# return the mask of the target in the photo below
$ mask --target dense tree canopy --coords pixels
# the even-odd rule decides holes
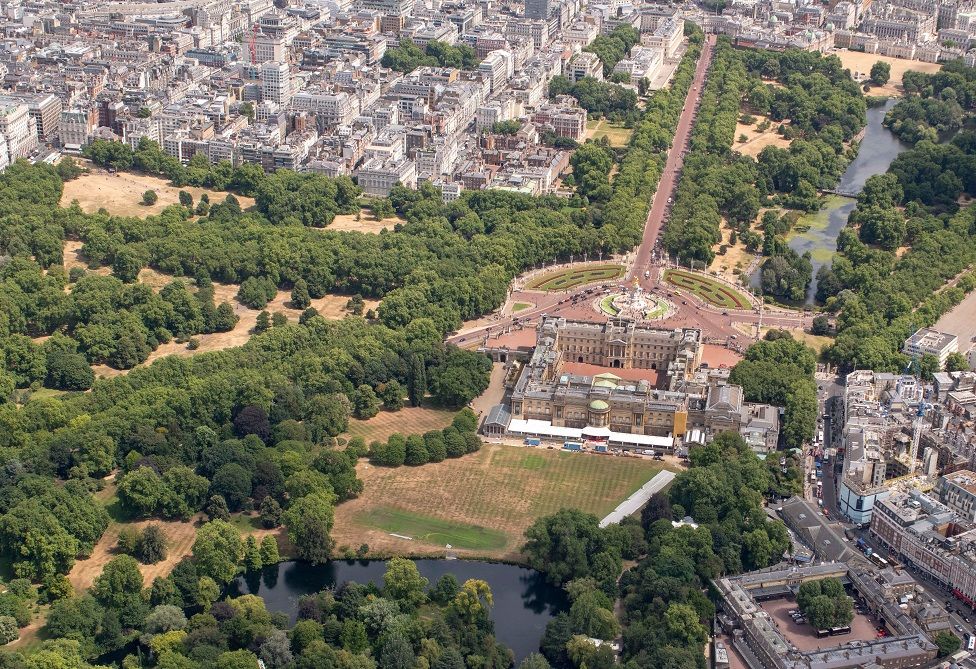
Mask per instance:
[[[819,208],[818,188],[831,187],[848,163],[846,142],[850,142],[865,122],[866,107],[862,95],[836,57],[801,51],[734,50],[728,40],[720,39],[705,90],[669,221],[662,238],[666,249],[685,263],[710,263],[714,257],[713,246],[720,241],[723,218],[750,246],[751,227],[762,207],[776,206],[811,211]],[[794,219],[785,217],[786,227],[767,230],[762,252],[769,257],[763,266],[763,291],[784,299],[802,299],[812,276],[809,261],[790,252],[777,236],[787,233]],[[789,148],[766,146],[755,160],[732,151],[736,124],[743,101],[751,112],[768,117],[768,122],[782,124],[781,133],[791,141]],[[772,78],[778,85],[764,82]]]
[[[903,141],[912,144],[925,140],[936,142],[942,137],[950,136],[976,113],[976,68],[965,65],[962,61],[954,61],[944,64],[939,73],[929,74],[912,71],[906,72],[902,80],[906,95],[886,116],[884,123]]]
[[[794,339],[786,332],[770,331],[765,339],[747,349],[745,359],[734,366],[729,381],[742,386],[747,401],[767,403],[786,407],[780,432],[787,447],[802,447],[803,443],[813,438],[818,412],[816,385],[813,377],[816,367],[816,355],[814,351]]]
[[[854,615],[852,598],[847,595],[841,582],[834,578],[829,578],[802,583],[797,594],[797,603],[801,611],[806,617],[808,621],[815,629],[824,630],[849,625]]]
[[[452,45],[436,40],[432,40],[422,49],[409,39],[404,38],[400,41],[398,46],[386,49],[382,59],[382,66],[390,68],[399,72],[408,73],[422,66],[445,67],[451,67],[465,69],[471,69],[476,67],[479,61],[473,48],[463,43]]]

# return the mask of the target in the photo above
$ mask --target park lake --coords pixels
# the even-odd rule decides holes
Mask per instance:
[[[829,264],[836,249],[837,239],[856,203],[855,199],[829,194],[825,199],[824,206],[818,211],[801,217],[797,223],[797,228],[787,236],[787,244],[800,255],[810,251],[813,268],[813,279],[808,289],[807,303],[812,305],[817,286],[816,275],[821,266]],[[883,126],[884,117],[897,101],[891,97],[883,106],[867,109],[867,124],[856,157],[848,166],[834,190],[846,193],[860,193],[867,179],[876,174],[883,174],[898,155],[909,147],[898,140],[890,130]],[[753,275],[752,285],[758,288],[760,271]]]
[[[517,661],[537,650],[549,619],[569,606],[564,592],[546,582],[541,572],[514,565],[465,560],[422,559],[415,561],[421,574],[433,584],[444,574],[453,574],[461,584],[468,579],[482,579],[491,587],[494,602],[491,613],[497,640],[513,650]],[[352,581],[364,584],[370,582],[382,587],[386,563],[378,560],[360,561],[334,561],[321,565],[289,561],[238,577],[229,587],[227,594],[233,596],[256,594],[262,597],[270,611],[287,613],[294,622],[297,615],[299,598]]]

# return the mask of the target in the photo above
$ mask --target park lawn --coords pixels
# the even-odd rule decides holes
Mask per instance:
[[[141,217],[161,213],[165,207],[179,203],[178,193],[182,190],[191,194],[195,204],[205,192],[212,203],[222,202],[229,193],[188,186],[180,187],[172,186],[168,180],[159,177],[129,172],[108,173],[85,160],[77,160],[80,166],[90,168],[90,172],[70,181],[65,182],[60,203],[62,207],[68,207],[76,199],[84,212],[93,213],[104,207],[111,215]],[[142,194],[148,190],[154,190],[159,198],[155,204],[148,206],[142,204]],[[235,195],[241,207],[247,209],[255,205],[255,198]]]
[[[403,554],[430,555],[443,554],[445,542],[453,544],[463,555],[517,560],[525,531],[535,520],[569,506],[602,518],[666,465],[658,461],[486,443],[479,452],[443,462],[416,467],[384,468],[361,461],[357,470],[365,485],[361,496],[337,506],[333,537],[338,545],[358,546],[367,542],[372,555]],[[504,535],[505,542],[497,547],[462,548],[462,543],[446,540],[434,533],[429,541],[422,538],[433,530],[409,532],[390,529],[390,509],[400,512],[391,518],[432,528],[431,519],[444,522],[451,531],[471,541],[471,529],[489,528]],[[390,537],[390,532],[413,537],[409,540]]]
[[[518,312],[529,308],[534,305],[524,302],[516,302],[512,308],[513,312]]]
[[[680,288],[690,291],[706,302],[717,307],[729,309],[751,309],[751,303],[742,293],[720,282],[704,277],[679,270],[669,269],[665,274],[666,281]]]
[[[393,434],[398,432],[405,435],[422,434],[431,430],[440,430],[450,425],[457,412],[453,410],[423,406],[419,407],[406,406],[398,411],[381,411],[375,416],[367,420],[350,419],[345,437],[361,437],[368,443],[374,440],[385,441]]]
[[[614,279],[623,275],[624,267],[618,264],[607,264],[578,267],[572,267],[539,276],[527,284],[526,288],[531,290],[554,291],[565,290],[585,284]]]
[[[484,527],[449,521],[418,513],[414,513],[387,506],[381,506],[364,512],[359,520],[366,525],[376,527],[384,531],[410,537],[431,544],[450,545],[454,548],[476,550],[498,550],[504,548],[507,542],[507,536],[502,532]]]
[[[586,138],[589,139],[607,138],[611,147],[620,148],[627,146],[634,129],[629,129],[620,124],[611,123],[604,119],[592,119],[587,122],[587,127]]]
[[[600,302],[600,307],[602,311],[612,316],[616,316],[619,312],[617,308],[613,304],[613,300],[615,296],[611,295],[603,298]]]

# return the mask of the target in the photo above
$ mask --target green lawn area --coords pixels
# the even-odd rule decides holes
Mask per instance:
[[[516,302],[512,307],[513,312],[518,312],[526,309],[532,306],[530,303],[520,302]]]
[[[394,552],[442,550],[445,543],[475,551],[478,556],[517,559],[526,528],[538,518],[568,507],[603,517],[660,471],[666,463],[651,460],[569,452],[555,449],[519,447],[486,443],[479,452],[420,467],[387,468],[362,465],[357,469],[366,486],[360,496],[337,507],[333,536],[337,543],[356,547],[365,542],[374,550]],[[414,538],[408,545],[389,536],[390,532]]]
[[[587,121],[587,139],[595,139],[606,137],[612,147],[626,147],[634,130],[626,128],[621,124],[611,123],[603,119],[592,119]]]
[[[371,419],[366,420],[350,419],[346,434],[346,438],[361,437],[368,443],[374,440],[386,441],[392,433],[412,434],[422,434],[430,430],[440,430],[450,425],[457,411],[430,406],[412,407],[408,406],[398,411],[381,411]]]
[[[616,264],[607,264],[603,265],[592,265],[576,268],[571,267],[557,272],[544,274],[529,282],[526,287],[533,290],[553,291],[564,290],[585,284],[615,279],[623,275],[624,266]]]
[[[603,312],[608,314],[612,316],[616,316],[619,312],[617,308],[613,304],[614,295],[609,295],[600,300],[600,307]]]
[[[728,309],[751,309],[751,302],[742,293],[718,281],[680,270],[666,270],[665,277],[666,281],[676,286],[690,291],[706,302],[716,307]]]
[[[426,543],[445,545],[449,544],[457,548],[475,550],[497,550],[506,546],[507,538],[504,533],[484,527],[440,519],[387,506],[381,506],[366,512],[361,517],[360,521],[388,532],[410,537]]]

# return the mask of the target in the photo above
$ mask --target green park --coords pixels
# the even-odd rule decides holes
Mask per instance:
[[[752,305],[750,300],[740,292],[716,280],[705,277],[685,271],[672,269],[665,272],[665,281],[679,288],[689,291],[710,305],[725,309],[750,309]]]
[[[601,265],[588,265],[580,267],[571,267],[549,273],[542,274],[529,282],[526,287],[531,290],[552,291],[561,291],[587,284],[616,279],[624,274],[624,266],[617,264],[605,264]]]

